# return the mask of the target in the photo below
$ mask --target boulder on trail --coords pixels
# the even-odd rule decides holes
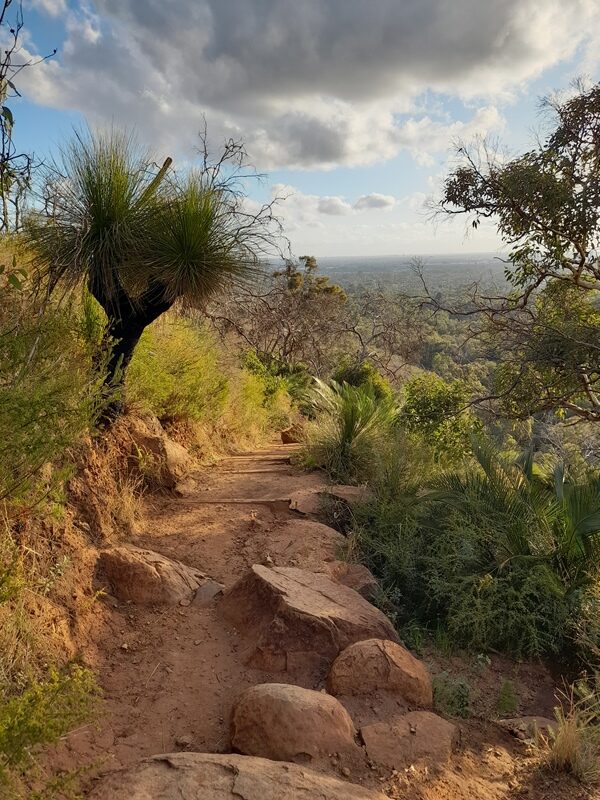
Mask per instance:
[[[427,667],[404,647],[396,642],[377,639],[370,639],[353,643],[337,657],[332,666],[327,681],[329,691],[335,695],[363,695],[378,691],[390,692],[399,695],[407,704],[428,708],[433,704],[432,683]]]
[[[128,433],[136,451],[131,454],[134,461],[139,461],[140,452],[154,460],[161,485],[169,489],[175,489],[178,483],[192,471],[194,463],[191,455],[183,446],[169,437],[156,417],[152,416],[141,418],[132,417],[128,426]]]
[[[397,641],[398,637],[389,619],[356,592],[331,580],[323,574],[290,567],[269,568],[261,565],[255,566],[226,592],[220,604],[223,613],[238,629],[249,644],[245,662],[253,667],[269,671],[301,670],[312,669],[327,670],[340,651],[354,642],[371,638],[383,638]]]
[[[145,605],[162,604],[176,604],[184,600],[190,600],[198,588],[208,579],[203,573],[178,561],[174,561],[154,551],[129,545],[123,545],[99,552],[97,565],[98,571],[108,581],[112,594],[119,599]]]
[[[244,692],[234,707],[231,722],[231,744],[234,749],[247,755],[258,756],[274,760],[307,763],[326,758],[331,753],[345,753],[360,756],[360,752],[355,742],[355,727],[348,713],[338,700],[325,693],[287,684],[269,683],[254,686]]]
[[[326,573],[334,580],[356,591],[367,600],[372,600],[377,592],[378,586],[377,580],[365,565],[338,560],[334,560],[326,564]],[[337,535],[344,541],[342,534]]]
[[[360,733],[371,761],[386,768],[401,770],[418,761],[424,761],[430,766],[442,764],[449,760],[459,741],[459,731],[455,725],[431,712],[425,711],[415,711],[391,720],[376,723],[362,727]]]
[[[293,764],[233,754],[176,753],[151,757],[134,766],[109,774],[101,779],[89,796],[90,800],[149,800],[156,798],[162,800],[290,800],[387,800],[382,794]]]

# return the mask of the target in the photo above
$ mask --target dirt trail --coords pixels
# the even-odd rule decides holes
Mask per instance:
[[[269,681],[292,682],[319,689],[305,677],[266,673],[245,667],[236,633],[221,618],[215,603],[203,608],[194,605],[163,608],[148,608],[120,602],[109,596],[103,598],[100,631],[89,653],[105,695],[102,718],[69,734],[50,756],[54,766],[68,771],[91,765],[90,776],[135,763],[146,756],[179,750],[226,752],[229,746],[229,720],[233,702],[245,687]],[[322,531],[299,529],[299,515],[289,510],[288,500],[293,493],[323,486],[322,477],[302,472],[289,464],[294,447],[272,444],[268,449],[224,459],[218,466],[199,472],[183,497],[158,499],[148,508],[141,532],[130,541],[198,568],[228,588],[255,562],[317,570],[323,561]],[[527,761],[523,745],[490,723],[474,720],[461,725],[464,749],[436,776],[420,769],[389,777],[377,772],[352,775],[352,779],[384,790],[389,797],[404,800],[507,800],[511,798],[570,800],[589,796],[571,781],[560,785],[542,776],[536,777]]]
[[[108,627],[97,644],[99,678],[105,697],[103,718],[72,733],[63,741],[53,759],[57,766],[70,769],[93,762],[103,771],[135,762],[145,756],[184,748],[215,752],[227,750],[228,743],[228,721],[233,700],[243,688],[278,677],[246,668],[237,655],[238,643],[233,632],[223,622],[213,605],[203,609],[195,606],[151,609],[119,602],[109,596],[101,601],[110,608]],[[182,498],[161,499],[148,508],[141,533],[131,541],[198,568],[228,587],[252,564],[269,561],[272,542],[284,535],[293,516],[287,501],[293,492],[321,485],[323,480],[289,466],[293,446],[273,445],[263,451],[225,458],[219,465],[198,474],[195,488]]]

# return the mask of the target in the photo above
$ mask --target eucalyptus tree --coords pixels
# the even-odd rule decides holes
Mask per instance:
[[[469,336],[481,336],[500,357],[501,366],[491,396],[482,399],[498,401],[511,416],[526,417],[539,411],[555,410],[574,419],[600,422],[600,158],[600,84],[588,87],[578,83],[573,94],[544,101],[550,123],[547,134],[528,151],[513,158],[499,157],[497,153],[484,145],[474,151],[462,145],[458,151],[460,164],[447,176],[438,210],[447,215],[465,215],[475,230],[483,221],[492,220],[509,251],[505,272],[512,290],[488,297],[476,287],[462,309],[450,309],[472,319]],[[439,309],[443,303],[430,297],[432,304]]]
[[[121,391],[125,372],[144,329],[176,303],[201,304],[231,281],[248,279],[258,270],[261,261],[275,251],[281,231],[271,203],[255,208],[246,197],[247,182],[260,177],[249,165],[243,145],[232,140],[226,142],[218,158],[212,159],[203,136],[199,167],[177,174],[169,157],[159,169],[150,155],[130,135],[114,130],[107,133],[86,132],[74,135],[48,173],[45,189],[44,212],[38,211],[27,222],[26,237],[33,250],[38,274],[52,293],[60,288],[85,286],[106,312],[107,385]],[[109,407],[108,417],[121,413],[122,401],[116,398]]]

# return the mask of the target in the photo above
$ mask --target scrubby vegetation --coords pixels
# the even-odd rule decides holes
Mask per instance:
[[[51,603],[64,611],[79,541],[72,532],[78,522],[88,547],[99,534],[79,518],[85,496],[75,486],[76,472],[108,473],[115,498],[109,514],[122,533],[133,523],[140,495],[161,483],[153,455],[138,448],[134,459],[122,454],[120,467],[93,462],[112,459],[127,421],[113,424],[123,411],[152,418],[201,457],[258,443],[304,414],[304,466],[323,470],[335,482],[370,485],[373,499],[355,510],[349,530],[353,553],[379,578],[381,603],[409,643],[480,654],[500,652],[519,659],[553,659],[572,671],[600,670],[600,470],[598,334],[600,330],[598,253],[600,229],[598,134],[600,86],[555,105],[556,125],[546,143],[512,161],[477,158],[461,147],[462,164],[446,180],[440,211],[494,219],[510,250],[505,295],[430,287],[421,264],[414,265],[423,287],[420,297],[398,288],[341,287],[320,273],[314,256],[273,263],[278,226],[271,203],[249,213],[245,186],[254,177],[241,144],[230,141],[214,162],[203,140],[199,167],[176,174],[169,158],[160,166],[121,132],[77,134],[38,185],[41,198],[25,213],[20,192],[13,220],[4,195],[0,276],[0,795],[14,798],[51,796],[59,778],[31,772],[37,747],[55,740],[90,713],[98,694],[93,675],[75,659],[55,618],[46,626]],[[598,690],[587,682],[559,714],[556,734],[544,744],[549,765],[587,781],[598,780]],[[435,706],[451,716],[468,717],[471,699],[469,683],[442,673],[435,680]],[[500,714],[514,711],[518,702],[506,680],[497,699]],[[4,106],[0,126],[9,139],[12,135]]]

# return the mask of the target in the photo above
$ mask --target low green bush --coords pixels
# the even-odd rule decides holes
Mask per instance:
[[[0,796],[14,799],[30,797],[25,787],[24,778],[28,783],[34,779],[44,782],[44,776],[36,765],[35,752],[39,746],[53,743],[76,725],[89,718],[98,696],[98,689],[93,674],[82,666],[72,665],[60,671],[52,669],[43,680],[30,680],[19,694],[0,695]]]
[[[466,384],[458,380],[447,382],[433,373],[423,373],[412,378],[402,387],[403,401],[399,416],[399,423],[408,433],[420,434],[437,456],[455,459],[470,453],[471,436],[481,428],[480,422],[466,407],[471,395]]]
[[[434,676],[432,681],[434,702],[434,706],[437,710],[450,717],[467,718],[471,715],[471,686],[465,679],[452,677],[448,672],[443,672]]]
[[[131,404],[153,413],[165,424],[190,421],[210,431],[218,431],[220,439],[229,439],[228,445],[257,441],[271,430],[285,427],[290,423],[291,403],[286,379],[272,374],[250,355],[231,354],[225,351],[209,329],[196,321],[169,315],[165,319],[147,328],[143,334],[127,372],[126,396]]]
[[[220,367],[218,348],[211,334],[203,327],[175,317],[154,324],[144,331],[127,372],[126,395],[129,401],[155,414],[164,422],[173,422],[188,418],[196,422],[215,423],[221,416],[226,406],[229,389],[228,382]]]
[[[436,474],[421,473],[413,449],[407,448],[404,469],[388,473],[379,485],[375,484],[376,500],[356,512],[354,537],[361,558],[377,576],[388,599],[393,598],[399,627],[410,623],[433,633],[441,626],[453,644],[478,652],[498,650],[522,657],[535,657],[578,650],[578,657],[598,656],[600,640],[594,619],[599,607],[596,590],[600,566],[600,492],[596,477],[574,483],[558,469],[550,477],[539,474],[529,456],[516,464],[507,463],[490,447],[476,446],[477,464]]]
[[[367,361],[363,361],[359,363],[344,360],[333,374],[332,378],[335,383],[341,384],[346,383],[352,386],[370,389],[377,400],[389,399],[393,396],[393,391],[391,385],[371,363]]]
[[[307,459],[326,471],[334,480],[347,483],[368,481],[376,475],[384,456],[398,411],[392,398],[378,398],[370,386],[355,387],[348,384],[326,383],[315,379],[315,385],[309,397],[315,418],[308,428],[306,454]]]
[[[82,331],[82,320],[78,303],[72,300],[57,307],[51,306],[21,286],[2,281],[0,275],[0,501],[34,503],[49,492],[49,480],[39,476],[45,464],[59,461],[69,446],[92,427],[104,402],[101,369],[92,370],[92,351]]]

